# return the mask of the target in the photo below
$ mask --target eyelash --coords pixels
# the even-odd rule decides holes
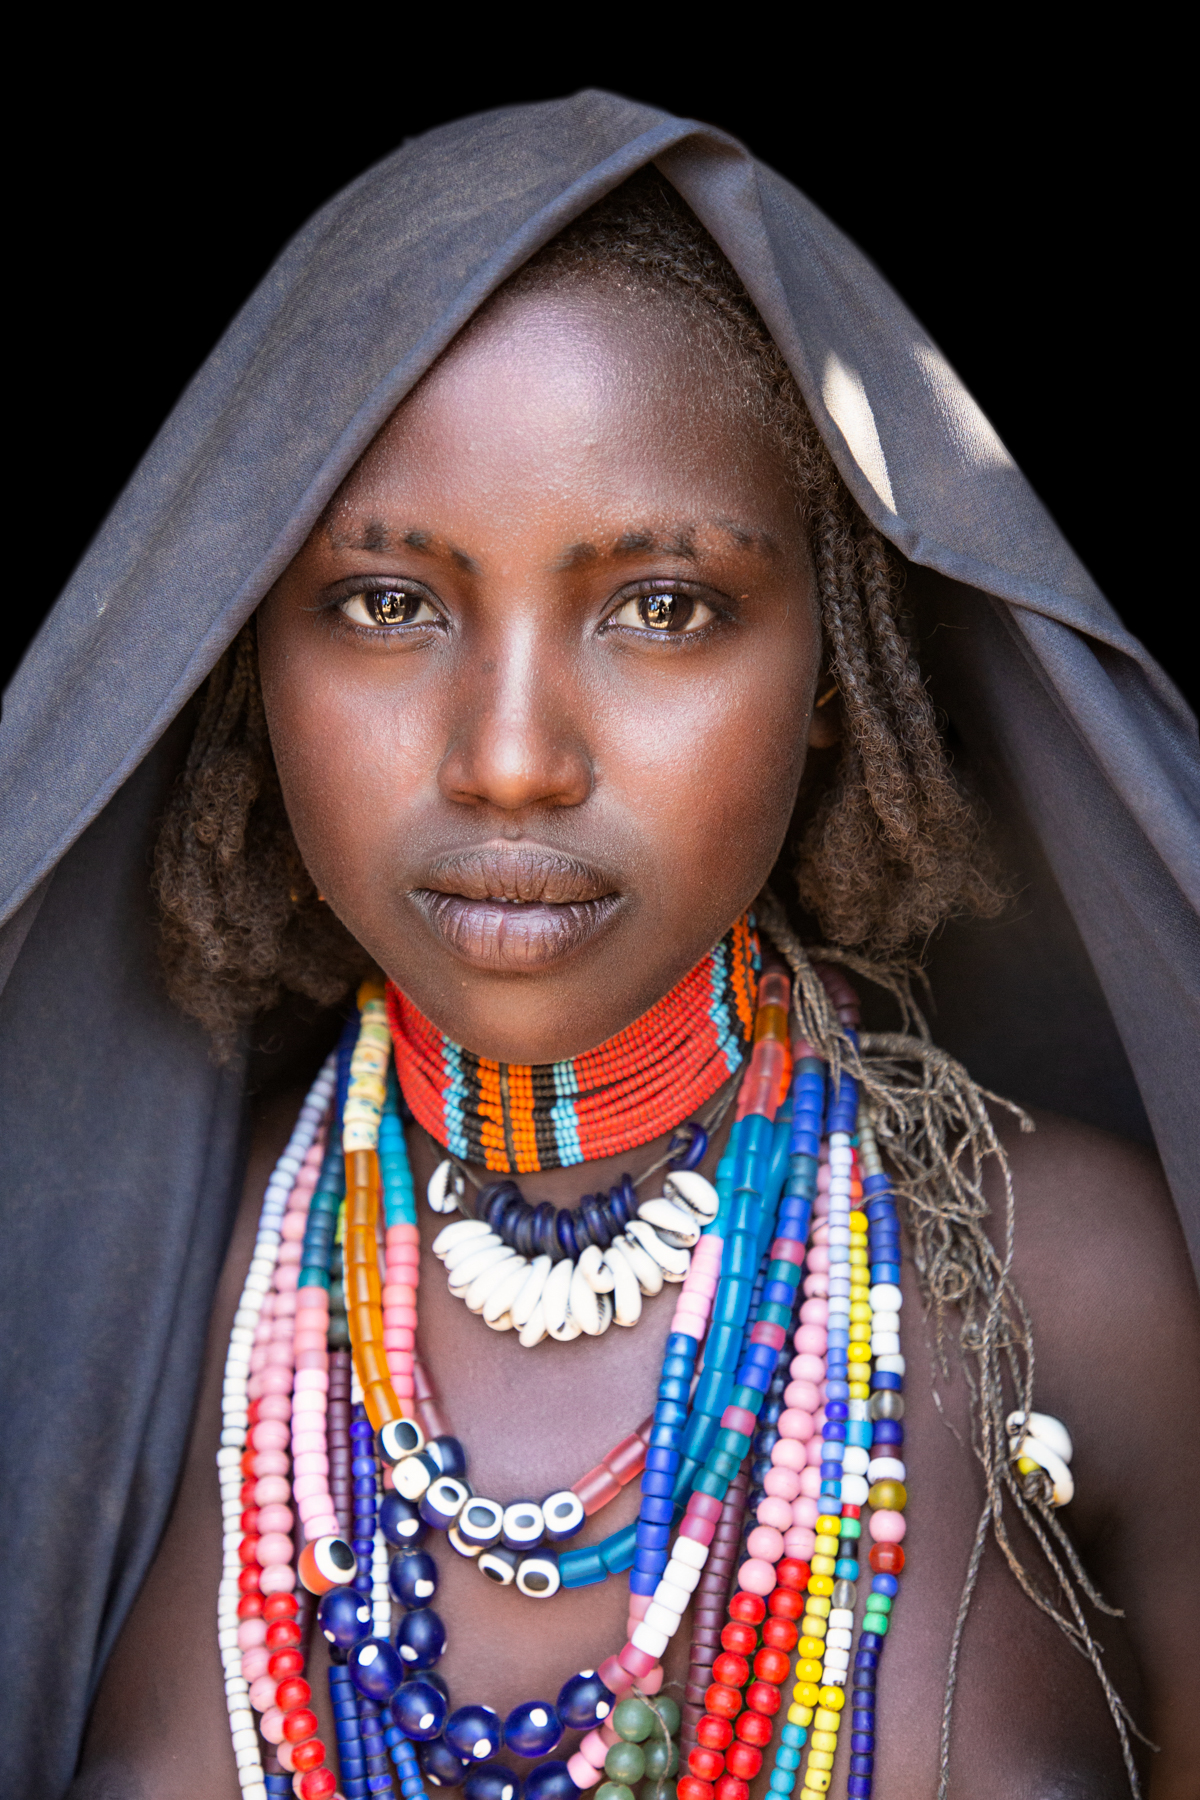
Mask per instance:
[[[732,623],[738,610],[726,597],[708,593],[703,596],[689,592],[682,584],[652,584],[620,595],[599,624],[600,633],[614,631],[644,640],[679,642],[708,638],[718,627]],[[383,638],[446,627],[447,621],[425,592],[393,582],[360,582],[348,593],[344,592],[325,601],[319,609],[335,633],[349,632],[362,641],[377,643]],[[711,616],[702,624],[690,630],[685,627],[674,630],[616,623],[619,615],[625,608],[660,596],[706,608]],[[395,593],[428,608],[435,616],[431,619],[367,625],[348,617],[344,609],[355,600],[369,596]]]

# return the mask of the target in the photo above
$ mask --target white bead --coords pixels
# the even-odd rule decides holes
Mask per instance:
[[[883,1480],[893,1480],[904,1481],[906,1477],[906,1467],[902,1460],[889,1457],[872,1458],[867,1470],[868,1481],[872,1483]]]
[[[870,1287],[870,1302],[874,1311],[899,1311],[903,1303],[903,1296],[898,1284],[882,1283]]]
[[[693,1564],[680,1559],[677,1546],[664,1571],[662,1579],[687,1594],[692,1594],[699,1582],[701,1570]],[[680,1540],[686,1542],[691,1540]]]
[[[673,1170],[664,1179],[664,1197],[670,1200],[679,1200],[697,1214],[704,1223],[716,1217],[719,1207],[719,1197],[715,1188],[706,1178],[694,1170]]]
[[[249,1730],[253,1731],[255,1724],[253,1712],[247,1705],[229,1709],[229,1722],[231,1730],[240,1731]]]
[[[900,1328],[899,1312],[893,1308],[884,1309],[876,1307],[873,1302],[872,1327],[872,1333],[898,1333]]]
[[[905,1358],[900,1354],[881,1356],[878,1360],[877,1367],[880,1372],[892,1373],[902,1376],[906,1373]]]
[[[824,1658],[824,1675],[827,1680],[839,1675],[844,1678],[849,1666],[849,1647],[827,1647]]]
[[[830,1651],[849,1651],[852,1643],[852,1633],[849,1629],[841,1628],[833,1628],[828,1631],[825,1640],[827,1657]]]
[[[1073,1455],[1072,1441],[1064,1425],[1053,1416],[1038,1412],[1031,1412],[1027,1417],[1019,1410],[1010,1414],[1006,1422],[1006,1430],[1011,1439],[1020,1434],[1023,1426],[1026,1434],[1036,1438],[1051,1449],[1064,1463],[1070,1463]]]
[[[832,1608],[828,1616],[828,1626],[830,1630],[839,1629],[852,1629],[854,1622],[854,1614],[852,1609],[838,1608]]]
[[[668,1244],[678,1249],[689,1249],[697,1243],[701,1234],[701,1225],[693,1212],[663,1197],[643,1202],[637,1209],[639,1219],[649,1224]]]
[[[861,1506],[867,1502],[868,1482],[861,1474],[848,1474],[843,1476],[841,1485],[842,1489],[841,1498],[843,1504]]]
[[[643,1619],[635,1628],[631,1640],[633,1646],[658,1660],[666,1649],[671,1636],[662,1630],[653,1628]]]
[[[651,1297],[658,1295],[664,1284],[663,1270],[660,1264],[626,1233],[613,1241],[626,1258],[632,1268],[642,1294]]]
[[[900,1337],[898,1332],[878,1332],[872,1331],[871,1346],[873,1355],[877,1357],[890,1357],[898,1354],[900,1349]]]
[[[511,1313],[514,1326],[521,1330],[527,1323],[543,1293],[546,1281],[553,1265],[550,1256],[543,1254],[534,1259],[529,1267],[524,1280],[511,1304]]]
[[[218,1631],[218,1650],[231,1650],[238,1647],[238,1629],[236,1624]]]
[[[690,1601],[690,1589],[678,1587],[666,1577],[666,1573],[660,1581],[653,1597],[654,1604],[664,1607],[676,1616],[681,1617]]]
[[[671,1553],[672,1559],[689,1566],[699,1572],[703,1570],[706,1565],[709,1553],[708,1546],[701,1544],[695,1539],[681,1535],[677,1539]]]
[[[646,1610],[642,1623],[653,1631],[662,1633],[668,1641],[677,1630],[681,1619],[683,1609],[677,1610],[652,1599]]]
[[[653,1228],[641,1220],[631,1220],[626,1224],[625,1235],[657,1262],[664,1273],[664,1277],[671,1276],[685,1277],[690,1265],[690,1254],[666,1243]]]
[[[868,1465],[869,1458],[867,1450],[860,1446],[847,1445],[845,1450],[842,1464],[843,1470],[843,1478],[847,1475],[860,1475],[864,1474]]]
[[[619,1326],[630,1327],[637,1323],[642,1311],[642,1293],[631,1261],[626,1252],[626,1241],[618,1237],[605,1253],[605,1263],[611,1273],[613,1282],[612,1295],[615,1321]]]

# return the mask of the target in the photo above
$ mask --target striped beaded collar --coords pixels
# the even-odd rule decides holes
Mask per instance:
[[[390,981],[386,994],[397,1072],[405,1100],[419,1123],[455,1156],[499,1173],[518,1175],[615,1156],[668,1132],[709,1099],[740,1066],[752,1031],[760,953],[752,915],[744,913],[716,947],[646,1013],[607,1042],[569,1061],[537,1066],[505,1064],[474,1055],[441,1034]]]

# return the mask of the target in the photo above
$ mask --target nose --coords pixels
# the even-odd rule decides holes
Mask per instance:
[[[584,725],[584,699],[565,671],[550,667],[537,653],[533,632],[495,652],[460,683],[457,713],[438,775],[443,796],[460,804],[489,807],[507,815],[538,808],[578,806],[588,799],[594,786],[594,770]]]

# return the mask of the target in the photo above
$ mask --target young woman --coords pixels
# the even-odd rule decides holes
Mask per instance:
[[[601,1783],[697,1800],[795,1794],[1185,1793],[1198,1753],[1186,1698],[1198,1329],[1189,1253],[1152,1136],[1188,1223],[1186,1071],[1196,918],[1185,903],[1188,726],[1178,697],[1107,611],[946,367],[871,270],[802,199],[722,137],[603,95],[435,132],[360,180],[297,239],[195,382],[25,666],[10,703],[12,918],[5,941],[12,1212],[9,1789],[90,1797],[466,1790],[470,1800],[566,1800]],[[1008,1111],[922,1034],[902,962],[936,934],[934,997],[975,1072],[1076,1116]]]

